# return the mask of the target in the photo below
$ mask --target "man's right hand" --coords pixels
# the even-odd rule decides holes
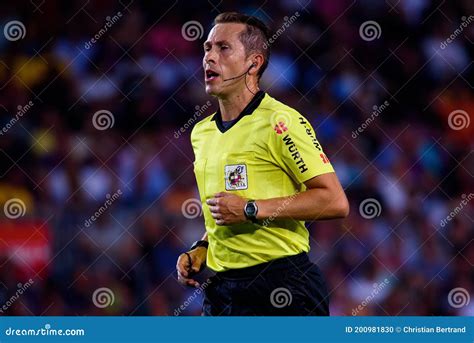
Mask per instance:
[[[178,280],[181,284],[196,287],[196,288],[200,286],[198,282],[191,278],[194,275],[200,272],[205,267],[207,252],[207,248],[203,247],[198,247],[192,250],[191,250],[186,253],[182,253],[178,258],[176,269],[177,267]]]

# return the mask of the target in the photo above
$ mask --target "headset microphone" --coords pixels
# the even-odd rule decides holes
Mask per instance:
[[[247,71],[242,74],[231,78],[225,79],[222,81],[227,81],[237,79],[247,74],[252,68],[257,66],[258,65],[254,62],[247,70]]]

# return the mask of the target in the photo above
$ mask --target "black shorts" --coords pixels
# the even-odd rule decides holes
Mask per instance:
[[[306,253],[302,253],[297,255],[278,259],[252,267],[232,270],[217,273],[209,279],[205,289],[205,297],[203,307],[203,315],[208,316],[305,316],[311,315],[316,316],[329,316],[329,301],[327,289],[320,270],[317,266],[310,261]]]

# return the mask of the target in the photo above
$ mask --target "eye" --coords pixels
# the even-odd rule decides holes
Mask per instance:
[[[221,45],[221,50],[225,50],[229,49],[229,47],[225,45],[223,45],[222,47]]]
[[[204,50],[205,52],[210,51],[210,47],[206,46],[205,48],[204,46]]]

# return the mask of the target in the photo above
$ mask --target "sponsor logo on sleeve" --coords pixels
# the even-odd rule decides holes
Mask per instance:
[[[307,125],[308,123],[305,119],[304,117],[300,116],[299,119],[300,124],[303,125],[304,128],[306,133],[310,138],[313,144],[317,150],[322,151],[321,147],[314,134],[313,135],[313,131],[309,125]]]
[[[320,156],[324,164],[326,164],[330,162],[326,155],[323,153],[321,153]]]
[[[274,131],[278,134],[280,135],[281,134],[284,132],[286,132],[288,129],[283,121],[279,121],[274,127]]]
[[[283,139],[287,148],[301,173],[308,171],[308,169],[303,159],[300,154],[296,145],[288,134],[286,134],[286,135]]]

